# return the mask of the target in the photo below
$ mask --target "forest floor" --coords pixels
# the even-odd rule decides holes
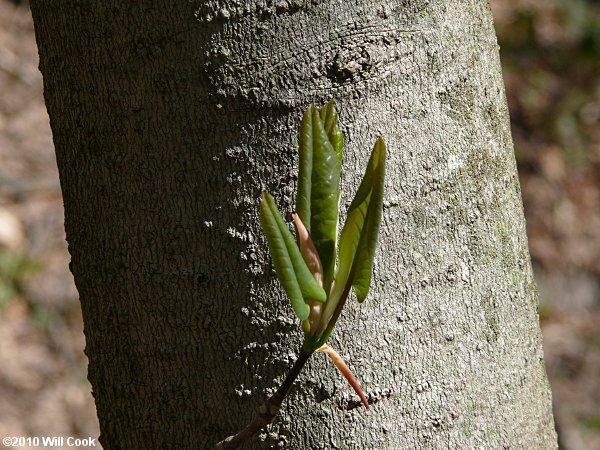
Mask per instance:
[[[600,131],[598,127],[600,112],[598,74],[583,69],[562,79],[549,62],[530,55],[523,65],[524,43],[517,40],[520,28],[533,24],[533,47],[562,48],[570,38],[559,4],[549,0],[550,7],[523,0],[501,1],[492,1],[500,41],[528,228],[529,243],[540,292],[540,309],[546,365],[553,392],[555,416],[562,448],[570,450],[600,449]],[[99,434],[91,388],[87,380],[82,318],[77,293],[68,267],[69,259],[63,228],[63,206],[49,123],[42,96],[42,84],[31,17],[28,6],[0,0],[0,362],[0,436],[56,436],[95,437]],[[558,130],[549,137],[548,123]],[[580,1],[567,2],[580,7]]]

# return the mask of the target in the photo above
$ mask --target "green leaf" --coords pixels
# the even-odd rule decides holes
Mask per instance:
[[[348,212],[348,216],[340,237],[339,260],[339,266],[336,276],[336,288],[342,290],[347,283],[351,282],[360,303],[366,298],[370,285],[373,260],[381,221],[385,167],[386,148],[382,138],[378,138],[373,150],[364,176]]]
[[[333,98],[330,102],[320,110],[320,116],[323,122],[326,133],[341,163],[342,161],[343,135],[338,126],[338,115],[335,109]]]
[[[311,186],[313,159],[313,151],[312,118],[311,106],[304,114],[301,122],[299,136],[299,160],[298,187],[296,199],[296,212],[310,234],[311,227]]]
[[[300,320],[305,321],[309,316],[310,308],[304,301],[311,300],[321,302],[326,301],[326,295],[324,290],[317,282],[309,270],[291,233],[284,221],[271,195],[264,191],[259,214],[262,227],[265,234],[276,274],[291,301],[293,309]]]
[[[297,204],[297,213],[310,234],[321,259],[324,276],[324,287],[327,292],[333,279],[334,272],[340,195],[339,186],[341,166],[341,148],[343,141],[340,130],[337,126],[337,115],[331,102],[320,113],[312,104],[303,117],[300,129],[299,146],[299,170]],[[325,129],[326,124],[329,128],[329,132]],[[323,122],[322,115],[327,122]]]

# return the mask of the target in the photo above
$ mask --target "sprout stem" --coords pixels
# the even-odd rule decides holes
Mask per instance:
[[[313,352],[308,352],[301,350],[297,360],[281,385],[273,395],[258,409],[258,413],[250,423],[242,430],[236,434],[228,437],[217,444],[213,450],[232,449],[236,449],[241,446],[257,432],[271,423],[277,414],[286,395]]]

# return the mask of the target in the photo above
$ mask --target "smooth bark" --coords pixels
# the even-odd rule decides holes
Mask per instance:
[[[275,279],[256,215],[262,189],[270,191],[289,220],[295,193],[297,125],[310,101],[320,105],[335,97],[346,142],[342,179],[342,215],[355,191],[376,136],[384,136],[389,152],[381,237],[370,296],[360,305],[350,298],[330,342],[349,363],[373,406],[367,411],[325,355],[314,355],[298,378],[275,421],[248,448],[316,449],[555,448],[550,392],[544,371],[535,286],[531,268],[496,41],[488,2],[477,0],[415,1],[308,1],[104,2],[31,0],[45,89],[64,197],[67,237],[84,316],[89,370],[105,448],[208,448],[244,427],[292,366],[301,340],[300,326]]]

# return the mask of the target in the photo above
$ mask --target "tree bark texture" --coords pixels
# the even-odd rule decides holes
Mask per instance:
[[[274,275],[256,214],[262,189],[271,192],[288,219],[293,207],[297,166],[297,129],[302,111],[312,102],[321,105],[335,97],[346,142],[342,180],[342,217],[357,187],[376,137],[384,136],[389,151],[383,221],[371,293],[362,305],[350,298],[329,343],[346,358],[374,406],[367,411],[324,354],[313,356],[288,397],[278,418],[248,448],[318,449],[555,448],[550,392],[543,365],[535,283],[531,268],[497,46],[488,2],[480,0],[411,1],[229,0],[162,2],[31,1],[45,88],[64,196],[67,237],[84,316],[89,372],[101,426],[101,443],[107,448],[207,448],[244,427],[290,369],[301,343],[301,329]]]

